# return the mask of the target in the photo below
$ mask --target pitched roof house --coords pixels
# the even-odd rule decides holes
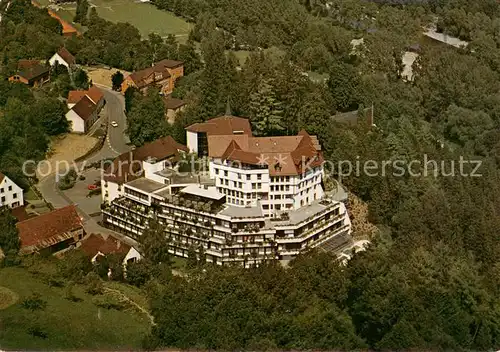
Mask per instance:
[[[133,72],[125,78],[121,88],[123,95],[129,87],[134,87],[145,93],[148,87],[152,87],[154,86],[159,87],[162,94],[167,95],[171,94],[174,88],[174,83],[178,78],[183,76],[183,62],[179,61],[165,59],[156,63],[150,67],[137,71]]]
[[[0,172],[0,207],[5,206],[11,208],[22,207],[24,204],[23,193],[23,189],[17,185],[9,178]]]
[[[36,87],[40,86],[50,80],[50,72],[49,67],[41,64],[39,60],[19,60],[16,74],[8,78],[10,82],[18,82],[26,84],[31,86]]]
[[[104,95],[99,88],[93,86],[85,91],[70,91],[67,102],[70,109],[66,114],[66,118],[71,124],[71,131],[77,133],[87,133],[98,119],[99,118],[99,114],[105,103]]]
[[[51,254],[66,248],[75,243],[82,238],[84,234],[83,223],[74,205],[69,206],[55,210],[49,213],[43,214],[34,218],[19,222],[16,225],[18,229],[21,242],[20,254],[42,253]]]
[[[170,136],[166,136],[144,145],[134,150],[119,155],[105,171],[103,181],[121,184],[131,181],[136,178],[141,177],[143,170],[141,170],[143,162],[153,161],[158,162],[169,160],[176,161],[180,160],[181,152],[188,152],[188,148],[177,142]]]
[[[61,47],[49,60],[50,66],[54,66],[56,62],[60,65],[66,66],[69,69],[75,65],[76,64],[76,60],[74,56],[64,47]]]

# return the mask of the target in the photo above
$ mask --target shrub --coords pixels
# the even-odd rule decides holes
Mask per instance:
[[[92,295],[102,294],[104,289],[102,280],[101,279],[98,274],[94,272],[89,272],[85,278],[85,292]]]
[[[37,310],[42,310],[46,308],[47,304],[47,302],[43,299],[42,299],[40,294],[36,292],[35,291],[32,295],[24,299],[21,304],[22,307],[29,310],[33,312]]]
[[[27,330],[28,334],[32,336],[37,337],[44,339],[48,338],[48,334],[44,331],[43,331],[41,327],[37,325],[33,325],[35,326],[30,326]]]

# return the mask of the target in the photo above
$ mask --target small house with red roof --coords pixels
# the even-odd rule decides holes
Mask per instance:
[[[53,211],[27,220],[21,221],[16,224],[18,230],[21,243],[20,254],[31,254],[35,253],[44,254],[52,254],[67,248],[74,244],[83,238],[84,234],[83,222],[74,205],[70,205]]]
[[[70,124],[71,131],[77,133],[87,133],[99,118],[99,114],[105,104],[104,96],[102,92],[99,88],[93,86],[86,90],[80,90],[70,91],[67,101],[68,107],[70,110],[66,113],[66,117]]]
[[[50,80],[50,72],[49,67],[44,65],[38,60],[19,60],[16,73],[8,79],[11,82],[17,82],[25,84],[34,87],[38,87],[42,85]]]

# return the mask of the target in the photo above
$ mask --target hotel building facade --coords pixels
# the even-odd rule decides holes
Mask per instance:
[[[323,155],[317,138],[302,131],[296,136],[254,137],[247,119],[230,116],[223,116],[187,127],[187,148],[168,137],[156,141],[118,157],[102,177],[103,221],[106,226],[136,239],[140,236],[153,216],[164,225],[166,235],[170,240],[170,253],[185,258],[191,248],[205,257],[206,261],[222,265],[235,262],[248,266],[272,259],[289,260],[306,249],[317,247],[327,250],[340,251],[352,243],[351,224],[344,202],[333,199],[323,188]],[[198,158],[194,167],[190,155]]]

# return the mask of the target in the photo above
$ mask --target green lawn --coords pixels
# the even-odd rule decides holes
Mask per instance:
[[[35,277],[24,268],[2,268],[0,272],[0,285],[9,289],[19,296],[19,301],[13,305],[0,311],[0,348],[30,350],[87,349],[136,349],[140,348],[142,338],[149,328],[149,322],[146,316],[131,309],[121,311],[98,308],[92,302],[92,296],[85,294],[81,287],[76,286],[73,291],[75,295],[84,300],[75,303],[65,299],[65,288],[50,287]],[[39,292],[47,302],[47,307],[42,311],[31,312],[21,307],[20,302],[34,292]],[[47,338],[34,337],[27,333],[28,328],[35,325],[39,326],[48,334]]]
[[[137,27],[144,37],[153,32],[165,37],[170,34],[175,34],[180,42],[184,42],[186,40],[190,30],[190,24],[169,12],[157,9],[155,6],[149,3],[142,3],[131,0],[90,0],[91,6],[95,6],[99,15],[103,18],[112,22],[127,22]],[[61,5],[58,13],[62,18],[71,22],[77,8],[75,3]],[[41,0],[44,6],[48,0]]]
[[[25,191],[24,198],[24,199],[28,201],[33,200],[40,200],[40,199],[35,193],[32,189],[31,186],[26,193]]]
[[[284,57],[284,51],[277,47],[271,47],[269,48],[264,50],[265,53],[274,60],[279,61]],[[245,65],[244,64],[246,60],[250,55],[251,51],[243,50],[240,50],[236,51],[232,51],[232,52],[238,60],[240,64],[241,65]]]

